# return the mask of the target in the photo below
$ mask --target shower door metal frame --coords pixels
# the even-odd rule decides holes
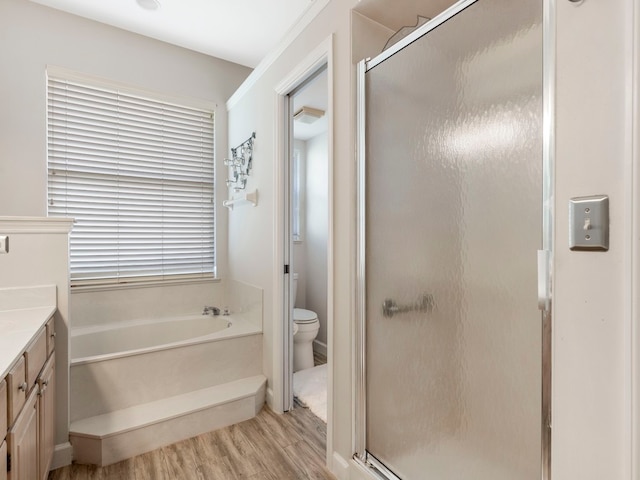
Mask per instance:
[[[354,419],[352,434],[353,442],[353,460],[376,477],[391,480],[401,480],[367,451],[366,436],[366,321],[366,83],[365,76],[368,71],[383,62],[479,0],[461,0],[456,3],[374,58],[362,60],[357,64],[356,81],[356,127],[357,187],[356,294],[355,300],[354,371],[353,403]],[[542,29],[543,72],[542,165],[542,249],[539,253],[547,259],[544,265],[538,265],[539,302],[541,306],[542,352],[541,418],[542,422],[541,455],[542,480],[551,480],[551,432],[552,418],[551,413],[552,363],[552,283],[554,240],[554,198],[555,146],[555,77],[556,63],[555,8],[556,0],[541,0],[543,8]]]

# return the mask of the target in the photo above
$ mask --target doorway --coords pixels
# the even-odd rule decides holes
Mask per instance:
[[[291,140],[289,147],[289,204],[287,208],[289,219],[289,257],[290,299],[288,308],[292,322],[292,405],[307,408],[326,423],[327,419],[327,364],[328,260],[327,251],[329,236],[329,184],[328,79],[327,68],[324,64],[288,95]]]
[[[294,375],[294,331],[293,312],[295,301],[293,297],[294,275],[296,266],[294,250],[306,249],[305,241],[306,231],[310,226],[326,224],[326,258],[311,268],[317,268],[324,262],[326,279],[320,281],[326,285],[326,318],[324,322],[322,304],[312,303],[309,285],[317,278],[301,287],[300,304],[317,310],[310,310],[319,317],[318,322],[327,323],[319,326],[315,341],[311,341],[311,349],[316,351],[316,358],[326,349],[326,431],[327,462],[333,449],[332,440],[333,339],[333,116],[333,39],[331,35],[322,42],[277,85],[275,90],[279,132],[277,137],[275,170],[276,186],[275,222],[274,281],[276,288],[274,300],[274,317],[283,319],[276,323],[276,334],[274,338],[274,350],[282,355],[276,355],[276,361],[281,362],[274,372],[273,404],[275,409],[286,412],[294,407],[293,379]],[[316,121],[326,122],[326,160],[323,164],[327,182],[320,182],[327,203],[322,213],[314,213],[313,207],[320,204],[309,205],[309,195],[305,196],[299,206],[301,213],[311,209],[310,215],[314,217],[326,217],[325,223],[312,222],[305,226],[309,218],[299,218],[294,226],[294,204],[292,200],[294,163],[304,161],[301,157],[296,161],[294,147],[301,144],[294,139],[294,115],[306,106],[306,113],[321,117]],[[322,104],[306,105],[304,91],[319,78],[317,85],[322,85],[322,96],[326,97],[326,111]],[[320,145],[322,141],[310,142],[316,135],[312,135],[307,139],[297,139],[303,142]],[[302,183],[309,172],[302,172],[305,168],[300,168],[300,175],[297,181]],[[323,345],[325,337],[319,337],[322,327],[326,328],[326,347]],[[293,233],[295,227],[301,236],[296,243]],[[312,112],[314,108],[325,113]]]

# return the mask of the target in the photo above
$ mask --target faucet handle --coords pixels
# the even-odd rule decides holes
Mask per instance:
[[[203,311],[202,315],[207,315],[211,312],[214,316],[220,314],[220,310],[218,307],[212,306],[205,306]]]

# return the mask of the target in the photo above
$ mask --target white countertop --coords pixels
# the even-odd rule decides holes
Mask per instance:
[[[52,316],[56,310],[56,305],[54,305],[31,308],[4,310],[0,311],[0,379],[4,378],[12,365],[16,360],[24,351],[29,342],[34,339],[40,329]]]

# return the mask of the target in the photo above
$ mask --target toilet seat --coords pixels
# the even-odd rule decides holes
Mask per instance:
[[[293,317],[294,323],[301,324],[307,324],[312,323],[318,321],[317,314],[312,311],[300,308],[293,308]]]

